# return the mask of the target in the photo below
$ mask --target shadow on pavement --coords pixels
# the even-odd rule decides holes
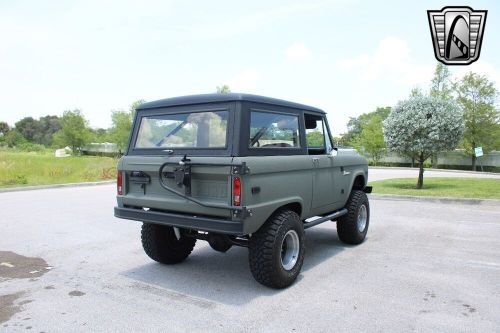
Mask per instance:
[[[302,270],[295,284],[284,290],[276,290],[265,287],[256,282],[253,278],[248,265],[248,249],[235,246],[225,253],[220,253],[213,250],[204,242],[198,241],[196,248],[188,259],[181,264],[169,266],[151,262],[120,273],[130,279],[164,289],[191,296],[229,305],[238,305],[248,303],[254,298],[270,296],[300,287],[301,283],[307,283],[307,272],[320,264],[327,264],[326,261],[342,251],[345,247],[338,239],[334,228],[324,228],[318,227],[313,229],[309,229],[306,234],[306,254]]]

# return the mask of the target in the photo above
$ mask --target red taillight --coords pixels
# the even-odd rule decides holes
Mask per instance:
[[[240,177],[233,177],[233,205],[236,206],[240,206],[241,204],[241,181]]]
[[[122,171],[118,171],[117,174],[117,194],[119,195],[123,195],[123,173]]]

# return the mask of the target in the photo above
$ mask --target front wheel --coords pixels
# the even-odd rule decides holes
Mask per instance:
[[[288,210],[283,210],[273,215],[250,239],[249,246],[249,261],[252,274],[257,281],[266,286],[274,288],[283,288],[287,287],[293,283],[299,274],[302,266],[305,252],[304,239],[304,231],[302,223],[299,217],[295,212]]]
[[[184,261],[190,254],[195,246],[196,240],[195,238],[188,237],[181,231],[177,236],[173,227],[147,223],[143,223],[141,231],[141,239],[143,248],[145,252],[151,259],[164,264],[175,264]]]
[[[370,209],[367,194],[360,190],[353,190],[351,193],[345,208],[348,210],[347,214],[339,218],[337,222],[337,232],[340,240],[345,243],[354,245],[362,243],[366,236],[368,230],[370,215]]]

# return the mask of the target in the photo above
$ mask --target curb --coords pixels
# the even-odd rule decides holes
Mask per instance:
[[[486,199],[464,198],[441,197],[421,196],[398,195],[384,194],[377,194],[373,193],[369,195],[370,199],[377,200],[407,201],[422,202],[442,203],[447,204],[457,204],[474,205],[491,206],[495,206],[500,207],[500,200],[494,199]]]
[[[0,193],[15,192],[29,191],[36,190],[50,189],[61,188],[66,188],[79,187],[92,186],[105,185],[109,184],[116,183],[116,180],[107,180],[109,181],[89,182],[76,183],[58,184],[52,184],[44,185],[30,186],[22,187],[4,188],[0,189]]]
[[[500,173],[490,172],[471,171],[465,170],[444,169],[432,168],[424,168],[424,173],[425,175],[425,171],[435,171],[440,172],[459,173],[468,174],[475,175],[473,174],[482,175],[491,175],[500,176]],[[393,169],[404,170],[414,170],[418,172],[419,168],[411,167],[392,167],[374,166],[370,166],[367,168],[372,169],[385,169],[389,170]]]

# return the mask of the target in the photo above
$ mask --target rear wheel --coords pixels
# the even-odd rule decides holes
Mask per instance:
[[[283,288],[287,287],[293,283],[299,274],[302,266],[305,252],[304,239],[304,229],[299,217],[295,212],[288,210],[283,210],[273,215],[250,239],[249,246],[249,261],[252,274],[257,281],[266,286],[274,288]]]
[[[369,224],[370,212],[368,197],[362,190],[353,190],[351,193],[345,208],[349,211],[337,221],[337,232],[340,240],[347,244],[359,244],[363,242],[366,236]]]
[[[182,232],[178,233],[179,238],[177,237],[173,227],[147,223],[143,223],[141,231],[141,239],[143,248],[145,252],[151,259],[164,264],[174,264],[179,263],[186,259],[190,254],[195,246],[196,240],[195,238],[188,237]]]

